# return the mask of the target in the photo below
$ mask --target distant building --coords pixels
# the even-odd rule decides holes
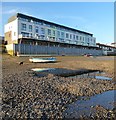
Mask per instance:
[[[110,44],[115,47],[116,47],[116,42]]]
[[[115,54],[116,56],[116,47],[111,45],[102,44],[100,43],[96,43],[97,47],[103,50],[103,55],[114,55]]]
[[[0,36],[0,53],[2,53],[6,52],[5,41],[4,40],[4,36]]]
[[[0,44],[4,44],[4,36],[0,36]]]
[[[5,26],[5,40],[9,46],[7,46],[8,51],[12,51],[13,53],[11,54],[16,54],[16,52],[19,52],[21,54],[40,54],[48,54],[52,53],[56,54],[60,54],[64,53],[69,54],[80,54],[89,53],[102,54],[100,51],[100,49],[96,47],[96,38],[90,33],[82,31],[72,28],[62,25],[61,25],[51,22],[37,18],[30,16],[25,15],[20,13],[17,13],[17,14],[9,18],[8,22]],[[37,49],[37,45],[41,47],[43,51],[41,52],[40,48]],[[49,50],[51,46],[52,48],[53,46],[53,50]],[[71,48],[78,48],[74,50],[74,51]],[[30,47],[26,47],[30,45],[32,46]],[[81,49],[82,49],[82,51],[78,51]],[[49,47],[49,49],[45,48],[48,47]],[[54,48],[55,46],[56,48],[56,49]],[[19,48],[20,45],[20,50]],[[69,47],[70,49],[68,50]]]

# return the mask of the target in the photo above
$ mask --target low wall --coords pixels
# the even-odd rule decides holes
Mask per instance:
[[[13,44],[12,49],[13,47],[13,54],[18,54],[16,53],[23,54],[44,54],[63,55],[63,54],[66,55],[76,55],[89,54],[87,53],[94,55],[102,55],[103,53],[103,51],[101,50],[91,49],[75,48],[62,47],[50,46],[33,45],[26,44]],[[9,50],[11,50],[10,48]]]
[[[103,51],[103,55],[110,56],[116,56],[116,51],[115,50],[113,51]]]
[[[6,50],[8,54],[13,55],[14,55],[14,50],[15,44],[8,44],[10,45],[6,45]]]

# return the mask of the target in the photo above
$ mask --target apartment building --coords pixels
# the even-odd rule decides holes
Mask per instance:
[[[18,13],[10,18],[9,18],[8,22],[5,26],[5,40],[9,43],[7,44],[17,43],[21,43],[19,42],[30,44],[39,44],[39,40],[51,41],[56,42],[72,44],[87,46],[96,46],[96,40],[94,36],[93,38],[93,34],[82,31],[68,27],[54,23],[37,18],[30,16],[25,15],[20,13]],[[34,39],[31,41],[27,40],[23,41],[23,39],[21,42],[21,38],[23,38]]]
[[[93,37],[93,34],[79,30],[62,25],[61,25],[51,22],[34,17],[26,15],[19,13],[16,14],[8,19],[8,23],[5,26],[5,40],[7,43],[7,51],[11,54],[15,55],[17,52],[21,54],[64,54],[82,55],[80,54],[90,53],[98,55],[98,54],[102,54],[101,49],[96,46],[96,39],[97,38]],[[41,51],[40,49],[41,47]]]

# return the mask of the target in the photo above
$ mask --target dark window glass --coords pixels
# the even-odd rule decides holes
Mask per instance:
[[[76,36],[76,40],[78,40],[78,36]]]
[[[69,38],[69,34],[67,32],[66,34],[66,38]]]
[[[48,35],[51,35],[51,31],[52,30],[48,29]]]
[[[64,32],[61,32],[61,37],[64,38]]]
[[[26,31],[26,24],[22,23],[21,26],[22,26],[22,30]]]
[[[70,39],[72,39],[72,35],[70,33]]]
[[[36,26],[35,31],[37,34],[39,31],[39,30],[38,26]]]
[[[73,39],[75,40],[75,35],[73,35]]]
[[[60,36],[60,31],[57,31],[57,34],[59,38]]]
[[[55,30],[53,30],[53,36],[55,36]]]
[[[41,28],[41,33],[44,34],[45,34],[45,28]]]
[[[29,32],[32,32],[32,25],[29,25]]]

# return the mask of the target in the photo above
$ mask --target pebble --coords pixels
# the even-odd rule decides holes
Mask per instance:
[[[78,96],[90,96],[96,94],[97,94],[106,90],[112,89],[112,88],[114,84],[111,84],[111,81],[99,81],[95,79],[73,79],[56,76],[54,76],[50,74],[46,77],[39,78],[34,75],[33,72],[23,72],[23,73],[5,76],[3,76],[3,99],[2,108],[3,112],[2,114],[3,119],[10,118],[10,117],[17,118],[29,118],[36,119],[34,118],[47,119],[56,119],[63,118],[62,112],[66,109],[66,105],[75,101],[78,99]],[[107,113],[108,117],[109,116],[113,115]]]

